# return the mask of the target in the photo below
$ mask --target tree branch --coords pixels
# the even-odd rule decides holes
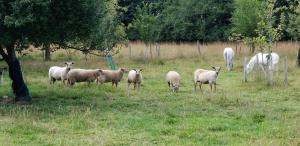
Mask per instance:
[[[76,50],[83,52],[87,54],[89,54],[101,57],[107,57],[103,54],[95,53],[91,52],[91,50],[79,48],[71,46],[69,46],[64,44],[58,43],[54,43],[64,48],[66,48]],[[113,56],[117,54],[119,50],[116,51],[111,54]]]

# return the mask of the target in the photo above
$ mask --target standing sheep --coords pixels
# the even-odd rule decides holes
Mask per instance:
[[[55,84],[53,83],[57,80],[62,80],[63,84],[65,84],[65,80],[67,80],[67,75],[70,70],[71,70],[74,63],[72,62],[66,62],[65,64],[67,65],[64,67],[60,67],[56,66],[50,67],[49,72],[49,82],[53,84]]]
[[[68,76],[67,74],[68,84],[72,86],[76,83],[74,82],[88,82],[88,85],[90,85],[90,82],[95,82],[93,81],[98,80],[99,77],[103,76],[103,71],[100,69],[91,70],[81,69],[71,69],[73,70],[69,71]]]
[[[213,70],[208,70],[198,69],[195,71],[194,77],[194,90],[196,91],[197,84],[199,83],[199,87],[202,92],[202,87],[201,89],[202,84],[209,84],[212,91],[212,84],[214,84],[215,92],[216,90],[216,81],[219,75],[221,68],[222,67],[213,67],[212,66]],[[196,72],[197,70],[199,71],[197,72]]]
[[[227,70],[230,71],[233,69],[233,62],[234,56],[234,52],[232,48],[225,48],[223,53],[226,66]]]
[[[116,70],[103,70],[103,77],[102,75],[99,79],[100,83],[103,83],[112,82],[112,87],[115,83],[116,88],[118,86],[118,82],[120,82],[122,78],[124,73],[125,73],[125,68],[121,68],[115,71]]]
[[[141,74],[142,70],[143,69],[132,69],[134,70],[130,70],[128,74],[128,80],[127,78],[128,84],[128,90],[129,88],[131,83],[135,84],[134,85],[134,89],[135,89],[137,84],[138,89],[138,91],[141,85],[143,80],[142,73]]]
[[[169,71],[166,76],[166,80],[168,84],[170,90],[172,90],[174,92],[178,92],[179,90],[179,86],[181,77],[179,73],[175,71]]]

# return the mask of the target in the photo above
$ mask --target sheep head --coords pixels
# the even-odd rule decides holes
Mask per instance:
[[[143,69],[132,69],[136,72],[136,76],[139,77]]]
[[[221,67],[212,67],[214,71],[218,74],[220,73]]]
[[[176,92],[176,94],[179,90],[179,83],[173,83],[171,84],[173,92]]]
[[[65,62],[66,67],[68,71],[72,69],[74,62]]]
[[[102,83],[104,79],[104,74],[102,69],[98,69],[96,73],[95,74],[97,85],[100,81]]]
[[[127,70],[123,67],[119,69],[122,73],[123,73]]]

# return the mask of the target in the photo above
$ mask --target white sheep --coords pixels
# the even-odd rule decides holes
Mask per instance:
[[[99,79],[99,82],[102,83],[112,82],[112,87],[115,83],[116,88],[118,86],[118,82],[120,82],[122,78],[124,73],[125,73],[125,68],[121,68],[117,70],[103,70],[103,77],[102,75]]]
[[[49,72],[49,82],[53,84],[56,80],[62,80],[63,84],[65,84],[65,80],[67,80],[67,76],[68,72],[72,69],[72,65],[75,63],[72,62],[66,62],[65,64],[67,65],[64,67],[60,67],[56,66],[50,67]]]
[[[103,76],[103,71],[100,69],[89,70],[83,69],[73,69],[69,71],[67,76],[68,84],[72,86],[76,83],[74,82],[88,82],[88,85],[90,85],[90,82],[94,82],[94,81],[98,80],[99,77]],[[98,81],[97,82],[98,84]]]
[[[269,66],[269,69],[273,72],[275,68],[278,68],[277,65],[279,62],[279,55],[276,53],[271,53],[271,56],[269,56],[269,53],[259,53],[257,54],[251,58],[249,62],[246,66],[246,74],[249,74],[252,70],[255,65],[256,64],[257,64],[261,67],[262,67],[265,74],[266,77],[266,71]],[[258,59],[258,64],[257,62]]]
[[[139,89],[142,83],[143,79],[142,73],[142,69],[132,69],[134,70],[130,70],[128,74],[128,80],[127,78],[128,84],[128,90],[129,88],[131,83],[135,84],[134,85],[134,89],[135,89],[137,85],[138,90]]]
[[[174,92],[178,92],[179,90],[180,81],[181,77],[179,73],[175,71],[169,71],[166,76],[166,80],[168,84],[170,90]]]
[[[201,89],[202,84],[209,84],[212,91],[212,86],[213,84],[216,92],[216,81],[218,78],[221,68],[222,67],[213,67],[212,66],[213,70],[209,70],[199,69],[196,70],[194,76],[194,90],[196,91],[197,84],[199,83],[199,87],[202,92],[202,87]]]
[[[2,85],[4,81],[3,78],[4,70],[6,70],[5,66],[4,68],[0,67],[0,85]]]
[[[232,48],[225,48],[223,54],[227,70],[230,71],[233,69],[233,62],[234,56],[234,52]]]

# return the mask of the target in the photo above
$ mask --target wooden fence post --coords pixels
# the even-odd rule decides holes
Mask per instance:
[[[129,46],[129,57],[131,60],[132,56],[132,52],[130,44]]]
[[[270,57],[268,69],[269,71],[269,85],[273,85],[273,59],[271,55]]]
[[[297,58],[297,64],[299,68],[300,66],[300,48],[299,46]],[[300,42],[299,45],[300,47]]]
[[[288,58],[289,57],[285,56],[284,63],[284,81],[287,86],[288,83]]]
[[[256,62],[257,66],[258,79],[261,80],[261,77],[260,68],[258,55],[256,55],[256,59],[257,63]]]
[[[156,43],[156,54],[158,59],[160,59],[160,45],[159,47],[158,43]]]
[[[247,62],[247,57],[245,57],[244,60],[244,72],[243,81],[246,82],[247,82],[247,74],[246,70]]]
[[[235,42],[235,45],[236,49],[235,47],[236,53],[237,55],[238,53],[238,44],[239,43]]]
[[[147,50],[148,52],[147,48],[148,47],[144,48],[144,60],[147,60],[148,58],[148,54]]]
[[[197,45],[198,55],[201,56],[201,48],[200,47],[199,40],[197,40]]]

